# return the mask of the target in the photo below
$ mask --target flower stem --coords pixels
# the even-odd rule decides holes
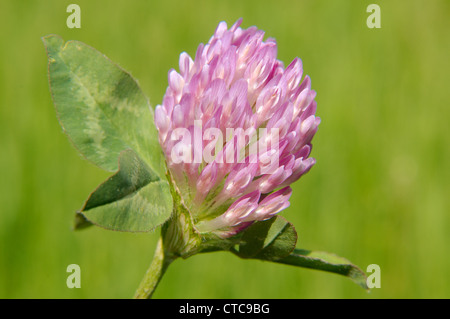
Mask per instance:
[[[150,299],[154,292],[161,279],[168,267],[176,258],[170,258],[165,252],[162,238],[160,238],[157,245],[153,259],[149,268],[146,273],[137,290],[134,297],[136,299]]]

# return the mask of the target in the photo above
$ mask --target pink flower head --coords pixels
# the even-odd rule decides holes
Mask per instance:
[[[155,120],[159,133],[159,138],[171,177],[184,204],[191,214],[200,231],[213,231],[225,237],[235,234],[255,221],[268,219],[287,207],[291,193],[289,185],[297,180],[315,164],[315,160],[309,157],[311,149],[311,141],[321,121],[316,115],[315,91],[311,90],[311,82],[309,76],[302,77],[302,62],[297,57],[285,68],[277,58],[277,47],[274,39],[263,40],[264,32],[254,27],[242,30],[239,19],[229,30],[225,21],[219,24],[214,34],[206,45],[200,44],[194,59],[184,52],[180,55],[179,72],[170,69],[168,78],[169,84],[161,105],[156,106]]]

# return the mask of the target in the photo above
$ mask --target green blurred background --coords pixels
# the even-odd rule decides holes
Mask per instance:
[[[291,206],[283,214],[295,225],[299,235],[298,247],[333,252],[346,257],[365,270],[370,263],[381,266],[381,287],[368,294],[343,276],[258,261],[241,260],[228,253],[212,253],[177,261],[170,267],[155,294],[154,298],[450,298],[450,149],[450,97],[450,1],[432,1],[199,1],[16,1],[2,0],[0,4],[0,172],[0,298],[128,298],[133,295],[150,262],[158,233],[141,234],[119,233],[93,228],[78,232],[71,231],[73,213],[81,207],[88,194],[109,175],[81,158],[63,133],[56,119],[47,83],[47,59],[40,37],[52,33],[92,45],[133,74],[154,106],[161,102],[167,83],[167,71],[173,67],[178,68],[178,55],[184,50],[193,56],[199,43],[208,41],[219,21],[226,20],[229,25],[242,16],[244,28],[255,25],[266,31],[266,35],[277,39],[280,59],[287,65],[297,55],[303,60],[305,73],[311,76],[313,88],[317,91],[318,115],[323,119],[314,141],[313,155],[318,164],[295,185]],[[68,29],[66,7],[73,2],[81,6],[81,29]],[[381,6],[381,29],[368,29],[366,8],[372,2]],[[66,266],[73,263],[81,266],[81,289],[68,289]]]

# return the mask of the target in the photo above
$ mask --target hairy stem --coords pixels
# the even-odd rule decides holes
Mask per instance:
[[[152,296],[162,277],[170,264],[174,261],[176,257],[168,256],[164,250],[163,239],[159,238],[153,259],[149,268],[146,273],[137,290],[134,297],[136,299],[150,299]]]

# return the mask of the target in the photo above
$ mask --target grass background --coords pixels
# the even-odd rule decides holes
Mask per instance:
[[[19,1],[1,0],[0,8],[0,298],[128,298],[132,296],[151,259],[158,233],[142,234],[117,233],[95,228],[77,232],[71,232],[72,216],[95,187],[108,175],[81,158],[65,137],[56,119],[47,83],[47,61],[40,37],[52,33],[92,45],[133,74],[154,106],[161,102],[167,83],[167,70],[178,65],[178,56],[184,50],[193,56],[199,42],[207,42],[219,21],[233,22],[243,16],[243,27],[256,25],[278,41],[280,59],[287,65],[296,55],[303,60],[305,73],[311,75],[313,88],[317,91],[318,115],[323,119],[314,141],[313,155],[318,164],[295,185],[291,206],[283,214],[295,225],[300,237],[297,247],[334,252],[349,259],[364,269],[371,263],[381,266],[381,287],[368,294],[346,278],[326,273],[257,261],[244,261],[226,253],[214,253],[176,261],[169,269],[154,297],[159,298],[450,298],[450,168],[450,101],[449,97],[450,1],[330,1],[320,0],[298,1],[94,1],[76,0],[81,8],[82,29],[68,29],[66,7],[73,1]],[[81,266],[81,289],[68,289],[66,267],[73,262]],[[374,2],[381,6],[381,29],[368,29],[366,7]]]

